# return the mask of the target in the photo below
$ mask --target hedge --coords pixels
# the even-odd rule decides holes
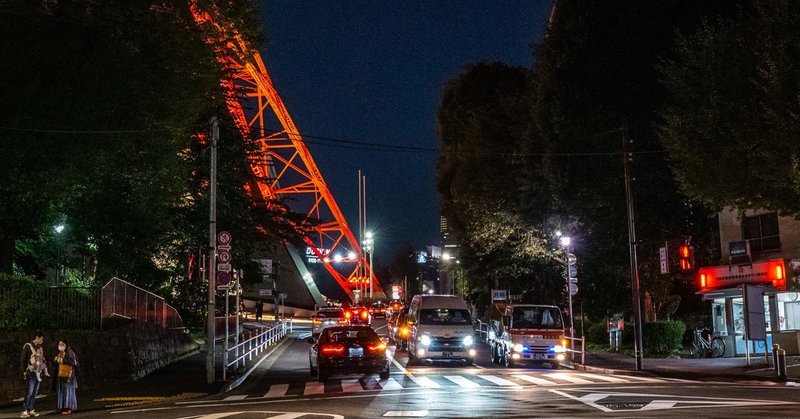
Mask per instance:
[[[643,345],[646,356],[652,357],[669,356],[676,350],[681,349],[684,334],[686,330],[686,325],[680,321],[661,321],[643,324]]]

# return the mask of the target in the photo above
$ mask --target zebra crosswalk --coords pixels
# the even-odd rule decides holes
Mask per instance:
[[[503,375],[480,374],[472,375],[429,375],[395,374],[383,381],[376,375],[369,375],[359,379],[345,378],[340,380],[332,379],[325,383],[313,381],[271,385],[263,394],[233,395],[225,397],[225,401],[236,401],[255,398],[270,399],[292,396],[309,396],[335,394],[349,394],[365,392],[406,390],[427,388],[434,389],[455,388],[474,389],[483,387],[506,388],[518,388],[526,386],[553,387],[571,385],[649,384],[658,383],[685,382],[685,380],[655,377],[633,376],[570,372],[556,372],[552,373],[522,373]]]

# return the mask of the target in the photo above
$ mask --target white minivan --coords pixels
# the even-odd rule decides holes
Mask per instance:
[[[407,322],[411,329],[408,344],[409,364],[419,359],[444,360],[462,360],[471,366],[476,354],[474,334],[474,330],[469,307],[461,297],[452,295],[416,295],[408,307]]]

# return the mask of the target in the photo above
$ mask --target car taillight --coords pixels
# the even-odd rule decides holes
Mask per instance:
[[[409,329],[406,327],[402,327],[400,330],[400,335],[403,336],[407,336],[409,333]]]
[[[362,311],[364,312],[361,312],[361,315],[362,319],[367,319],[368,317],[368,313],[366,311]]]
[[[322,344],[320,347],[321,354],[329,356],[332,355],[341,355],[344,353],[345,349],[344,345],[340,344]]]
[[[345,324],[349,321],[346,319],[340,319],[339,318],[338,323],[343,324]]]
[[[345,313],[345,317],[346,319],[350,319],[352,317],[352,313],[348,311],[348,312]]]
[[[386,344],[382,342],[378,343],[370,344],[367,347],[369,351],[374,351],[372,352],[381,351],[385,351],[386,347]]]
[[[315,323],[321,323],[321,320],[317,318],[312,318],[312,322]]]

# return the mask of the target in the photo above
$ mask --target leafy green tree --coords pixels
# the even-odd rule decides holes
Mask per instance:
[[[687,32],[679,38],[676,57],[664,61],[661,67],[664,85],[670,96],[662,111],[663,120],[659,125],[659,134],[683,191],[713,208],[731,206],[742,210],[750,208],[770,208],[785,214],[797,214],[800,210],[800,172],[798,166],[800,147],[796,137],[800,123],[800,103],[797,99],[800,88],[800,53],[796,41],[800,35],[800,5],[790,1],[755,1],[753,11],[705,23],[695,32]]]

